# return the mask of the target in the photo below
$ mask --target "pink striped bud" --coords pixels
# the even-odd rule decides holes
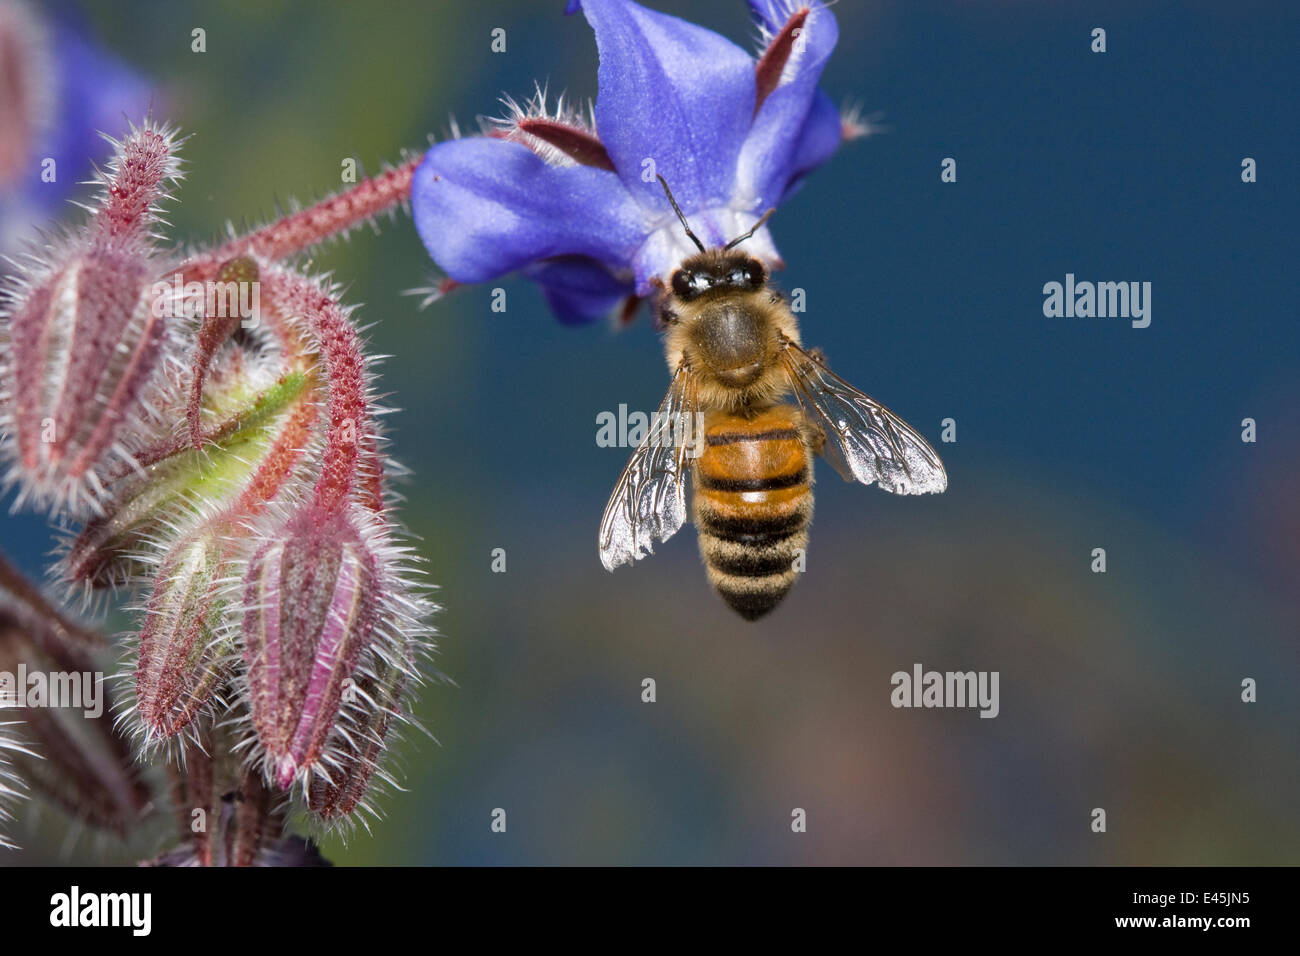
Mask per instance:
[[[271,778],[282,790],[320,770],[338,716],[341,700],[361,653],[370,641],[377,608],[375,558],[348,516],[313,506],[302,509],[252,558],[246,577],[244,636],[252,719]]]
[[[59,505],[75,512],[97,511],[105,493],[100,473],[112,459],[130,460],[133,438],[150,416],[150,389],[168,343],[167,310],[159,307],[152,284],[165,269],[152,247],[151,233],[158,222],[156,206],[165,196],[166,184],[179,175],[170,132],[147,125],[130,132],[102,179],[102,194],[95,215],[71,240],[48,249],[48,261],[33,266],[4,290],[0,306],[0,352],[6,356],[0,375],[0,432],[12,433],[2,453],[12,462],[7,480],[21,485],[20,501],[30,497],[43,506]]]
[[[159,568],[140,635],[136,673],[136,710],[148,740],[168,739],[186,727],[207,705],[230,671],[229,637],[224,626],[225,577],[228,571],[227,546],[216,528],[204,526],[173,547]]]
[[[287,834],[286,815],[306,807],[321,821],[335,823],[364,808],[373,781],[389,779],[379,763],[393,724],[408,721],[404,697],[429,650],[428,605],[384,485],[387,468],[364,344],[333,286],[284,265],[284,260],[407,199],[417,158],[314,206],[211,250],[163,249],[156,206],[179,173],[172,133],[149,124],[130,131],[102,179],[103,193],[87,225],[51,245],[0,292],[0,460],[19,497],[80,521],[67,540],[54,577],[85,591],[123,585],[144,596],[135,649],[136,700],[130,723],[148,741],[170,740],[183,845],[154,862],[247,865],[320,862],[312,844]],[[41,792],[91,823],[128,830],[151,798],[129,761],[128,744],[109,718],[77,720],[30,703],[13,730],[0,726],[0,802],[18,788]],[[0,587],[18,599],[0,603],[0,669],[85,650],[95,636],[37,603],[0,561]],[[541,121],[519,131],[577,163],[599,160],[597,140]],[[255,322],[245,325],[205,297],[201,313],[189,306],[195,285],[256,294]],[[192,828],[196,813],[212,823],[202,834]],[[278,791],[293,787],[302,797],[288,801]]]

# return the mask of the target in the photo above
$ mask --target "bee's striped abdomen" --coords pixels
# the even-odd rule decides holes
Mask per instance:
[[[786,594],[796,578],[795,561],[807,545],[807,530],[812,514],[812,456],[801,431],[801,414],[791,405],[775,405],[750,418],[715,412],[706,423],[706,446],[695,464],[694,514],[702,554],[710,581],[730,606],[751,621],[769,612]]]

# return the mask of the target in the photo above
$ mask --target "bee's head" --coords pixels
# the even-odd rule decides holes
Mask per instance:
[[[671,274],[670,285],[673,295],[683,303],[691,302],[710,292],[754,292],[764,287],[768,279],[768,270],[760,260],[745,253],[721,250],[710,250],[688,258]]]
[[[689,302],[712,290],[721,290],[746,292],[759,290],[767,282],[768,272],[763,263],[755,257],[733,250],[762,227],[775,211],[774,207],[768,210],[745,232],[732,239],[720,248],[707,249],[692,230],[663,176],[659,174],[658,179],[687,236],[699,250],[699,254],[686,259],[670,278],[671,291],[680,301]]]
[[[726,386],[742,389],[754,383],[762,374],[774,342],[773,326],[763,290],[768,280],[768,268],[757,258],[734,248],[757,232],[775,210],[770,209],[746,231],[721,247],[707,249],[694,234],[662,175],[658,178],[686,233],[700,251],[684,260],[669,278],[671,296],[682,308],[678,312],[692,354],[702,361],[708,372]]]

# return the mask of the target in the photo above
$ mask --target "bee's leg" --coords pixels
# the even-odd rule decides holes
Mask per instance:
[[[658,325],[661,328],[674,324],[678,318],[678,314],[668,306],[669,297],[666,293],[663,281],[657,276],[651,279],[652,290],[649,296],[651,311],[656,317]]]
[[[827,437],[824,429],[819,425],[805,418],[801,431],[805,443],[814,455],[820,455],[825,445]]]

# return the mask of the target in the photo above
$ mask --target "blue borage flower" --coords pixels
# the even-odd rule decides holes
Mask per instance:
[[[587,322],[607,314],[621,303],[626,319],[693,248],[685,236],[655,176],[663,175],[704,243],[720,245],[750,228],[764,211],[783,202],[807,173],[827,160],[843,140],[866,132],[855,120],[845,118],[816,84],[838,38],[837,20],[820,0],[749,0],[763,46],[757,60],[731,41],[706,29],[625,0],[570,0],[567,12],[583,12],[595,32],[600,61],[598,100],[587,115],[560,102],[552,110],[543,91],[523,107],[506,98],[507,116],[484,124],[482,136],[455,139],[432,146],[415,175],[411,200],[416,227],[433,258],[455,283],[480,283],[518,271],[539,284],[552,310],[562,321]],[[746,249],[776,269],[783,265],[766,225],[747,242]]]

